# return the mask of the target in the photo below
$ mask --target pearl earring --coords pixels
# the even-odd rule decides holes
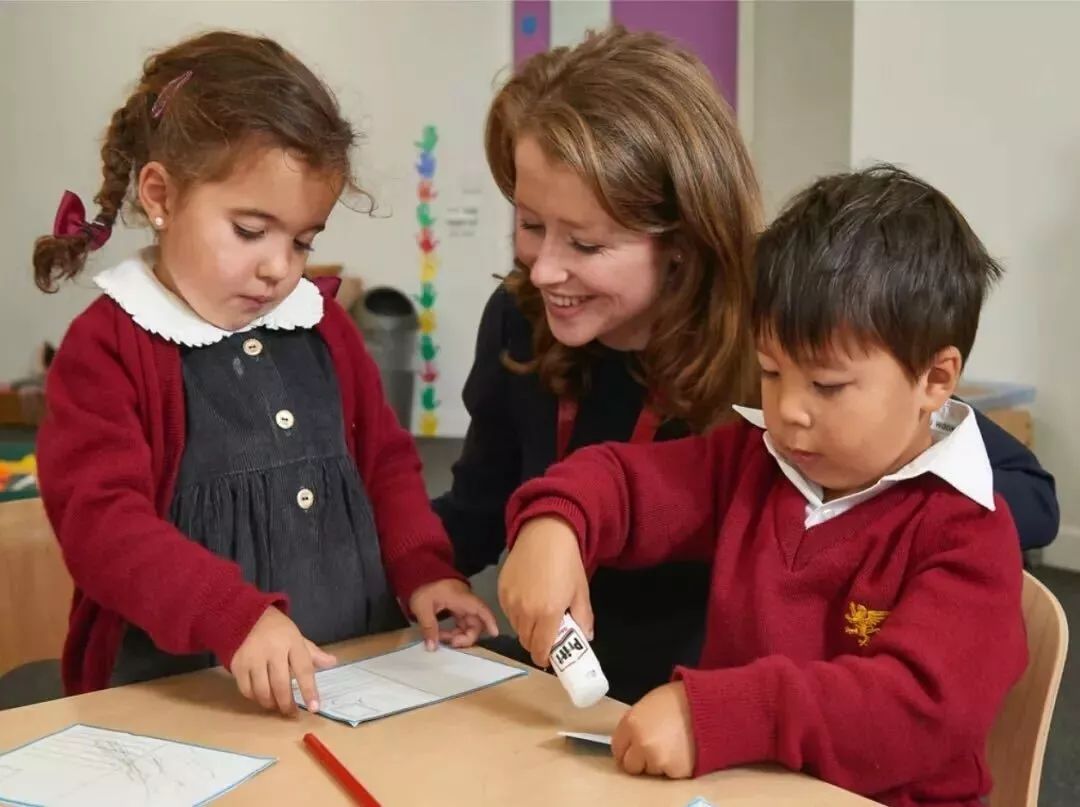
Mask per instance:
[[[164,221],[163,217],[159,216],[153,219],[153,223],[154,227],[159,229],[164,226]]]

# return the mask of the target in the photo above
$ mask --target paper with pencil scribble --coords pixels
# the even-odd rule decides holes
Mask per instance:
[[[44,807],[192,807],[205,804],[235,787],[274,763],[274,759],[249,756],[151,737],[83,725],[74,725],[4,754],[0,754],[0,804],[37,805]]]

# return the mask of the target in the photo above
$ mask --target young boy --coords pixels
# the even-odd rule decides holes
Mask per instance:
[[[946,196],[893,166],[880,167],[824,178],[796,197],[759,240],[755,310],[763,411],[740,409],[742,420],[703,436],[650,445],[608,445],[584,449],[518,491],[507,510],[512,549],[500,579],[500,599],[524,646],[543,664],[565,609],[592,631],[586,577],[599,566],[644,567],[676,559],[713,559],[707,638],[698,669],[676,668],[672,682],[652,691],[628,711],[615,732],[612,751],[625,771],[684,777],[751,762],[775,761],[892,805],[975,805],[991,789],[984,753],[988,731],[1004,697],[1027,663],[1021,607],[1022,565],[1015,528],[1003,500],[994,496],[991,470],[972,410],[951,397],[974,340],[984,294],[1001,271]],[[649,636],[641,636],[641,654],[649,653]]]

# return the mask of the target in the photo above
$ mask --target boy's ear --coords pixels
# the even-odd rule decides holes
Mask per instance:
[[[963,361],[960,351],[953,345],[940,350],[934,355],[931,365],[920,380],[924,398],[924,402],[921,408],[928,413],[938,410],[953,396],[958,385],[963,367]]]

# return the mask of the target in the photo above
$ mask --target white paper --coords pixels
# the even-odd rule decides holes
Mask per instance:
[[[612,737],[608,735],[589,733],[560,731],[558,735],[571,739],[602,745],[611,746],[612,742]]]
[[[274,759],[254,757],[155,738],[82,725],[75,725],[0,756],[0,803],[54,807],[191,807],[207,803],[273,764]]]
[[[463,695],[526,674],[525,670],[442,646],[431,653],[418,643],[400,650],[315,673],[320,703],[319,714],[355,726],[359,724]],[[293,683],[294,699],[301,706],[305,706],[297,685]]]

